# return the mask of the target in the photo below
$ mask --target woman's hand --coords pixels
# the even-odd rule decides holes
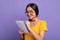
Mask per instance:
[[[28,20],[25,22],[28,27],[30,26],[30,22]]]
[[[20,28],[18,31],[22,38],[23,38],[24,31]]]
[[[28,20],[25,22],[26,24],[29,31],[31,29],[30,24],[30,22]]]

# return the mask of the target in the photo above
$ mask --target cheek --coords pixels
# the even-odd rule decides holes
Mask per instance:
[[[28,17],[32,18],[36,17],[36,14],[32,13],[33,14],[27,14]]]
[[[34,17],[37,15],[34,13],[32,14],[30,15]]]
[[[30,14],[30,16],[35,16],[32,14]]]

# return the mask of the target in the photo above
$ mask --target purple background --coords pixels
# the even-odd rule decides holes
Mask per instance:
[[[40,12],[39,17],[40,18],[46,20],[48,25],[48,31],[45,37],[45,40],[60,40],[60,30],[59,32],[60,28],[60,0],[29,0],[31,1],[27,0],[0,0],[0,40],[20,40],[21,39],[18,32],[18,28],[15,22],[17,20],[26,20],[27,18],[26,14],[25,13],[25,8],[28,3],[33,2],[37,4],[39,8],[39,12],[40,10],[39,14]]]

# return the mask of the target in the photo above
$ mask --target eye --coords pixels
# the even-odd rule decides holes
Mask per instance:
[[[34,11],[30,10],[25,13],[29,14],[28,13],[32,14],[33,12]]]
[[[30,13],[33,13],[32,9],[31,11],[30,9]]]

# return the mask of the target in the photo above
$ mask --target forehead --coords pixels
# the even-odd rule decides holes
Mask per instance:
[[[30,7],[29,8],[28,6],[27,11],[33,10],[31,11],[35,11]]]

